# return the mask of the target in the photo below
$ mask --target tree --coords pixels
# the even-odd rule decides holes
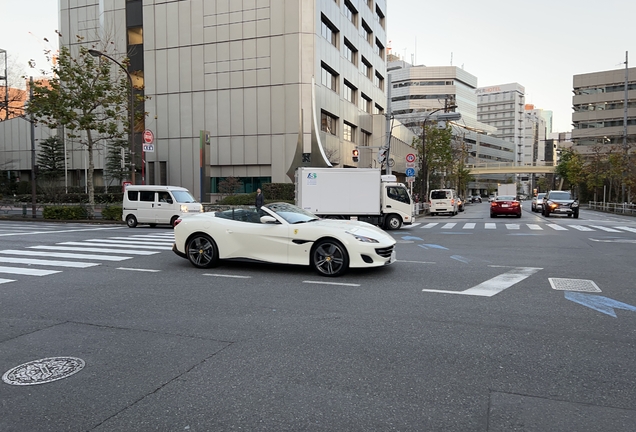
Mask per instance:
[[[104,178],[109,186],[114,181],[121,185],[124,179],[128,178],[130,171],[127,167],[130,165],[130,152],[127,150],[129,145],[127,140],[114,140],[106,145],[107,149],[107,152],[104,171]]]
[[[555,173],[568,182],[572,188],[575,188],[583,183],[585,179],[584,160],[580,154],[570,149],[567,149],[562,152],[560,161],[555,170]]]
[[[52,136],[47,138],[39,143],[39,152],[37,156],[38,172],[38,177],[51,182],[55,182],[59,180],[64,176],[65,164],[67,157],[62,139],[56,136]]]
[[[114,81],[111,69],[114,63],[93,57],[86,46],[80,45],[76,56],[72,55],[68,47],[61,47],[57,62],[52,68],[52,76],[47,83],[33,83],[33,97],[28,104],[27,111],[35,117],[36,121],[52,128],[63,126],[68,137],[76,139],[87,148],[88,164],[87,186],[89,202],[88,217],[92,218],[94,214],[94,151],[103,146],[105,142],[124,139],[130,128],[127,112],[129,89],[127,77],[122,69],[117,68],[117,77]]]

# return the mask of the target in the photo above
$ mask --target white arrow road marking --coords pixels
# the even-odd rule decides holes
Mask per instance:
[[[519,282],[527,278],[538,271],[543,269],[541,268],[536,268],[516,267],[509,271],[486,281],[469,289],[462,291],[429,290],[427,289],[421,290],[424,292],[429,292],[451,294],[456,294],[491,297],[497,294]]]
[[[330,282],[322,281],[303,281],[303,283],[312,284],[330,285],[343,286],[348,286],[359,287],[360,285],[361,284],[347,283]]]
[[[0,284],[2,284],[10,282],[14,282],[16,280],[6,279],[0,279]]]

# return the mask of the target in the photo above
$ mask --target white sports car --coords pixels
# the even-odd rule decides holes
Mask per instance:
[[[195,267],[204,268],[215,266],[220,259],[237,259],[284,264],[310,265],[322,276],[340,276],[350,268],[377,267],[387,265],[395,261],[395,240],[384,231],[368,223],[348,220],[322,220],[311,213],[289,203],[272,203],[259,208],[235,209],[219,212],[197,214],[178,221],[174,230],[175,240],[173,251],[178,255],[189,260]]]

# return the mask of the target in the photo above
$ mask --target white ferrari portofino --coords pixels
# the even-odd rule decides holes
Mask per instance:
[[[379,228],[362,221],[320,219],[311,213],[294,205],[286,203],[271,203],[260,208],[232,209],[226,211],[197,214],[179,221],[174,230],[175,240],[173,251],[181,257],[186,258],[197,268],[207,268],[217,265],[220,259],[250,260],[282,264],[311,265],[318,274],[325,276],[340,276],[350,268],[377,267],[387,265],[395,261],[395,239]]]

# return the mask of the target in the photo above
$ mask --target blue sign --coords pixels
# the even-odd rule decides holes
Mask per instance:
[[[415,169],[413,168],[407,168],[405,172],[406,176],[409,177],[414,177],[415,175]]]

